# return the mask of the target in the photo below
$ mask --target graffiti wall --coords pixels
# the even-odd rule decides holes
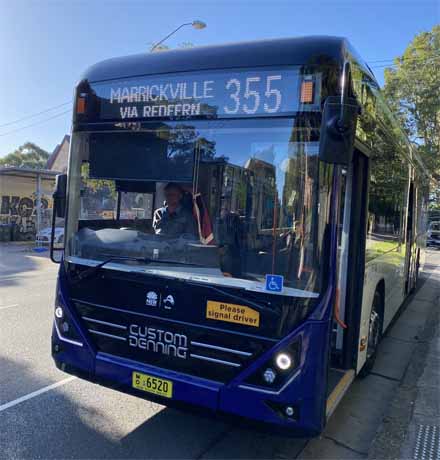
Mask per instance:
[[[32,177],[8,176],[0,176],[0,224],[14,224],[13,234],[15,239],[20,240],[29,240],[34,239],[37,231],[37,210],[36,179]],[[41,197],[40,230],[51,225],[52,207],[52,200],[51,196],[55,181],[51,180],[42,179],[41,184]]]

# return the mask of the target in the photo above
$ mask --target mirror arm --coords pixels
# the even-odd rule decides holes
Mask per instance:
[[[53,263],[60,263],[60,261],[57,261],[54,257],[54,247],[55,233],[56,213],[56,199],[57,199],[54,195],[53,199],[52,216],[51,236],[50,245],[50,258]]]

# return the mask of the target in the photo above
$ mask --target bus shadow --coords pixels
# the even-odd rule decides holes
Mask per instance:
[[[188,458],[202,458],[203,454],[213,446],[229,432],[231,427],[223,422],[169,408],[165,408],[158,413],[151,417],[121,439],[121,446],[124,452],[124,458],[161,458],[165,459]]]
[[[119,458],[118,443],[109,435],[98,429],[99,425],[96,421],[105,419],[106,414],[95,407],[88,405],[79,404],[69,396],[70,388],[74,381],[14,405],[7,408],[6,404],[16,402],[18,398],[28,395],[55,382],[41,379],[33,374],[32,367],[11,360],[4,356],[0,356],[0,441],[1,451],[0,455],[1,459],[30,458],[45,458],[49,459],[68,458]]]
[[[145,455],[152,458],[170,458],[245,459],[295,458],[307,443],[307,439],[299,438],[293,438],[268,432],[262,428],[248,427],[244,422],[236,423],[228,423],[202,415],[194,414],[169,408],[165,408],[122,439],[121,444],[129,449],[129,458],[145,458]]]
[[[146,458],[168,459],[175,458],[200,458],[228,434],[232,429],[225,423],[163,407],[159,405],[79,380],[75,380],[9,407],[5,405],[55,382],[36,376],[32,371],[32,366],[9,359],[0,348],[0,434],[1,458],[44,458],[49,459],[70,458],[75,459],[106,458],[123,459]],[[232,445],[228,456],[237,458]]]
[[[55,267],[49,260],[49,255],[48,251],[41,253],[33,252],[34,246],[27,244],[0,243],[0,288],[4,288],[14,286],[20,286],[22,283],[22,277],[26,276],[47,276],[54,271]]]

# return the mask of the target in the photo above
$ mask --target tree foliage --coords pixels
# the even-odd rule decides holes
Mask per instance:
[[[83,190],[87,190],[87,193],[92,193],[99,195],[108,195],[112,197],[112,198],[116,198],[116,192],[115,183],[113,180],[97,179],[90,179],[89,175],[90,169],[90,164],[85,162],[81,165],[81,169],[82,185]]]
[[[402,121],[410,139],[416,143],[419,152],[432,175],[438,181],[440,177],[440,25],[436,25],[431,31],[420,33],[408,46],[402,56],[397,57],[394,61],[394,67],[385,69],[385,96],[392,109]]]
[[[38,169],[44,169],[50,154],[46,151],[35,144],[31,142],[27,142],[12,152],[0,159],[0,166],[10,166],[27,168]]]

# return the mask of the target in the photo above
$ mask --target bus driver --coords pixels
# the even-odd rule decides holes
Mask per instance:
[[[183,205],[183,201],[184,191],[177,183],[169,182],[164,189],[166,202],[164,207],[155,210],[153,218],[153,228],[156,234],[160,234],[172,238],[176,238],[185,235],[196,238],[197,234],[195,222],[192,212]]]

